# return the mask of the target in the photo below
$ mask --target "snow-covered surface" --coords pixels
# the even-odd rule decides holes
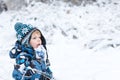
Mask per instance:
[[[70,6],[64,3],[60,2],[55,2],[52,4],[33,3],[26,8],[25,8],[20,11],[13,11],[3,12],[0,16],[0,80],[13,80],[12,77],[12,73],[14,62],[14,60],[10,59],[9,55],[9,51],[13,46],[16,40],[15,34],[14,25],[17,22],[21,22],[31,24],[39,28],[47,39],[47,45],[49,56],[51,63],[51,68],[57,80],[120,80],[120,36],[120,22],[119,24],[120,18],[120,2],[119,0],[99,0],[99,2],[92,5],[88,5],[84,7],[82,6],[76,7],[78,6]],[[102,4],[102,1],[106,2]]]

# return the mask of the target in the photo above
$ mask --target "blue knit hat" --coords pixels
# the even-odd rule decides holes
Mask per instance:
[[[20,41],[24,44],[25,43],[28,38],[29,40],[29,38],[32,33],[32,32],[36,30],[36,28],[31,25],[24,24],[19,22],[17,22],[14,27],[17,33],[16,34],[18,41]]]

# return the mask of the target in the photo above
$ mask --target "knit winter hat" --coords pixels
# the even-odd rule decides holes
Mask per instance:
[[[19,22],[17,22],[14,27],[17,33],[16,34],[18,41],[21,41],[23,45],[27,40],[28,40],[33,31],[38,30],[36,28],[31,25],[24,24]]]

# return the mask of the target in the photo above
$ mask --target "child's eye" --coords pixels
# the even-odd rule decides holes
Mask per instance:
[[[33,37],[33,39],[36,39],[36,37]]]

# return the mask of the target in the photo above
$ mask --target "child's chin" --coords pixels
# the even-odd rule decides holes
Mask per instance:
[[[36,47],[32,47],[35,49],[36,49],[40,46],[34,46]]]
[[[39,48],[40,46],[41,45],[37,45],[36,48]]]

